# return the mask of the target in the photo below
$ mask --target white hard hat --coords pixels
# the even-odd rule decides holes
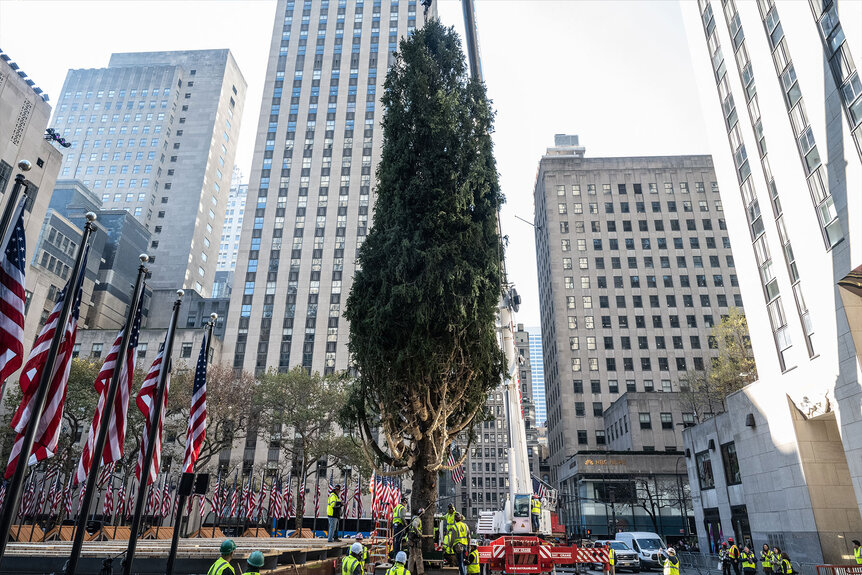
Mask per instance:
[[[354,554],[361,554],[363,551],[363,546],[361,543],[355,542],[351,545],[350,550],[350,552]]]
[[[396,556],[395,558],[395,562],[398,563],[405,564],[407,561],[407,556],[405,552],[403,551],[399,551]]]
[[[667,550],[667,553],[670,555],[675,555],[676,553],[675,549],[671,547],[670,546]]]

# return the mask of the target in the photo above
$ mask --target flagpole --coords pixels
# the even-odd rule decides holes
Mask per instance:
[[[145,501],[149,485],[149,476],[159,430],[168,377],[171,367],[171,357],[178,317],[184,291],[180,289],[177,293],[177,298],[173,305],[172,315],[166,337],[163,362],[160,372],[155,401],[153,408],[146,452],[141,466],[141,476],[132,523],[126,556],[123,562],[123,575],[130,575],[136,547],[138,533],[142,519],[142,508]]]
[[[183,507],[184,507],[188,496],[179,492],[177,509],[171,545],[166,568],[166,575],[172,575],[177,551],[183,513]],[[205,334],[206,342],[205,362],[209,363],[210,352],[212,345],[212,334],[215,323],[218,317],[217,313],[212,313],[209,322],[207,322]],[[194,475],[195,460],[193,461],[190,473]],[[186,439],[187,447],[192,438],[187,435]]]
[[[27,195],[28,187],[25,177],[21,172],[15,176],[15,182],[10,192],[0,220],[0,246],[5,247],[7,238],[6,237],[18,205],[18,197],[23,186],[24,194]],[[22,172],[26,172],[31,170],[31,163],[26,160],[20,160],[17,165]]]
[[[99,431],[93,448],[90,454],[90,467],[85,486],[82,509],[89,510],[100,470],[104,447],[106,442],[120,380],[127,365],[127,353],[141,297],[144,287],[144,277],[148,271],[146,264],[149,260],[149,256],[142,253],[139,257],[141,262],[139,266],[136,280],[119,349],[115,361],[115,365],[105,399],[103,411],[99,421]],[[76,524],[72,550],[65,571],[66,575],[75,575],[86,531],[86,513],[79,512]]]
[[[86,270],[82,269],[83,258],[91,235],[96,229],[95,223],[96,214],[88,211],[74,266],[70,278],[70,293],[65,294],[64,300],[44,366],[41,373],[39,384],[34,397],[28,423],[14,473],[7,487],[6,502],[0,517],[0,534],[8,534],[19,502],[21,488],[28,465],[36,434],[45,406],[50,385],[54,375],[54,368],[60,346],[65,337],[69,318],[73,304],[77,300],[79,280]],[[3,536],[0,540],[0,565],[4,556],[9,537]]]

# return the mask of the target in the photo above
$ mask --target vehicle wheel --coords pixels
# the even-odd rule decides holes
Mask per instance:
[[[633,573],[640,573],[641,570],[640,567],[633,567],[632,570]]]

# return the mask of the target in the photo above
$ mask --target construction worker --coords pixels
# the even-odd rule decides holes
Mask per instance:
[[[773,575],[779,575],[783,574],[783,566],[781,562],[781,552],[780,547],[774,546],[771,555],[771,562],[773,573]]]
[[[756,559],[755,555],[746,545],[743,549],[741,556],[742,568],[744,575],[754,575],[756,568]]]
[[[360,561],[363,553],[363,545],[355,541],[351,546],[348,555],[342,560],[341,567],[341,575],[363,575],[362,566]]]
[[[666,555],[663,561],[663,575],[679,575],[679,560],[676,556],[676,552],[674,548],[670,547],[666,551]]]
[[[785,575],[793,575],[794,573],[790,559],[786,552],[781,552],[781,561],[782,573]]]
[[[855,559],[857,564],[862,564],[862,543],[858,540],[853,540],[854,547],[853,551]]]
[[[760,553],[760,559],[763,570],[765,575],[772,575],[771,551],[768,544],[764,544],[762,549]]]
[[[607,565],[608,567],[607,572],[610,575],[615,575],[615,551],[611,545],[607,544],[608,550],[608,561]]]
[[[220,546],[220,556],[207,572],[207,575],[235,575],[236,573],[231,564],[236,547],[235,542],[231,539],[225,539]]]
[[[740,575],[740,550],[736,545],[733,538],[729,536],[728,541],[729,548],[728,551],[728,556],[735,575]]]
[[[460,513],[456,513],[455,518],[456,522],[452,542],[454,552],[459,570],[460,575],[467,575],[465,563],[466,559],[466,552],[469,545],[470,537],[470,533],[469,529],[465,523],[463,523],[463,518]]]
[[[449,503],[445,517],[444,549],[444,554],[452,554],[451,547],[451,542],[448,546],[446,543],[446,536],[454,529],[455,521],[455,516],[456,512],[453,504]]]
[[[408,571],[416,575],[424,575],[424,562],[422,552],[422,516],[424,513],[424,509],[420,508],[411,520],[407,530],[408,546],[409,552]]]
[[[366,572],[366,567],[369,554],[368,555],[368,550],[364,545],[363,541],[364,539],[362,533],[357,533],[354,540],[362,545],[362,555],[360,558],[360,562],[362,569],[363,573]]]
[[[479,575],[481,571],[481,567],[478,553],[478,549],[475,545],[471,545],[467,557],[467,575]]]
[[[718,552],[719,559],[721,564],[722,574],[725,575],[730,575],[731,568],[730,561],[728,554],[728,545],[726,541],[721,543],[721,547]]]
[[[264,564],[264,554],[260,551],[253,551],[247,560],[247,565],[252,569],[245,572],[245,575],[259,575],[259,570]]]
[[[340,484],[336,484],[330,493],[328,498],[327,509],[328,526],[329,530],[328,538],[328,542],[339,541],[338,532],[338,525],[343,504],[340,497],[341,489]]]
[[[540,523],[542,508],[541,499],[534,493],[531,498],[531,518],[533,531],[538,534],[540,527]]]
[[[405,567],[407,560],[407,556],[405,552],[399,551],[396,555],[394,564],[386,571],[386,575],[410,575],[410,571]]]
[[[402,549],[402,543],[406,530],[406,523],[405,514],[406,510],[405,505],[407,502],[407,497],[402,497],[398,505],[397,504],[393,510],[392,517],[393,551],[396,553]]]

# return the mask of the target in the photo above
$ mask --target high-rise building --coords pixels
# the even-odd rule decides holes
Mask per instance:
[[[541,330],[537,328],[528,329],[529,335],[529,348],[531,360],[532,371],[532,386],[536,417],[536,427],[544,427],[546,422],[547,416],[543,358],[541,334]]]
[[[270,368],[286,371],[296,365],[327,374],[348,367],[348,329],[341,317],[355,267],[356,252],[366,235],[374,200],[372,177],[381,152],[383,111],[379,101],[388,65],[393,62],[398,40],[424,22],[423,10],[416,0],[278,0],[248,192],[247,215],[244,219],[224,351],[234,367],[257,372]]]
[[[776,544],[802,563],[853,562],[851,541],[862,529],[862,424],[859,356],[862,351],[862,89],[857,68],[862,37],[859,5],[831,1],[789,2],[761,0],[754,2],[681,2],[713,156],[733,245],[759,380],[727,398],[727,412],[684,431],[688,470],[693,493],[701,549],[715,548],[719,524],[724,534]]]
[[[183,287],[208,296],[212,288],[247,84],[228,49],[216,50],[112,54],[108,68],[69,70],[54,118],[55,129],[73,144],[63,160],[61,177],[78,179],[100,197],[105,209],[125,209],[134,215],[153,235],[150,246],[152,287],[172,289]]]
[[[559,137],[540,162],[535,187],[536,237],[540,304],[548,414],[548,439],[552,469],[580,450],[603,448],[608,444],[601,414],[620,394],[629,391],[676,391],[687,370],[704,371],[716,352],[709,343],[710,330],[732,306],[743,306],[721,201],[710,156],[680,156],[588,158],[573,136]]]
[[[217,271],[233,272],[236,267],[236,262],[238,253],[248,190],[248,185],[242,182],[242,174],[237,166],[234,170],[227,202],[225,206],[224,225],[219,248]]]

